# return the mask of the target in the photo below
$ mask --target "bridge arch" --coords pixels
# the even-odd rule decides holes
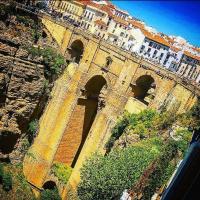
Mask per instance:
[[[80,61],[82,57],[84,50],[84,46],[83,42],[79,39],[75,40],[71,43],[69,50],[68,48],[70,56],[70,60],[75,62],[75,63],[79,64]]]
[[[97,115],[98,112],[105,106],[104,93],[107,89],[107,81],[103,76],[99,75],[95,75],[89,79],[85,85],[80,90],[80,95],[77,101],[72,113],[69,121],[66,128],[65,133],[64,133],[55,156],[55,161],[65,163],[72,167],[74,167],[83,147],[86,140],[89,132]]]
[[[50,180],[51,181],[47,181],[44,183],[42,188],[45,190],[47,189],[52,190],[56,188],[57,187],[55,182]]]
[[[155,96],[156,84],[155,80],[154,79],[151,75],[143,75],[139,77],[138,77],[135,82],[135,86],[134,84],[132,88],[133,95],[134,93],[134,98],[135,98],[147,105],[153,100]]]

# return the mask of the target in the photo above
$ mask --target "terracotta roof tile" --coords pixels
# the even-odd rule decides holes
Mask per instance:
[[[149,38],[149,39],[161,44],[165,45],[166,46],[170,47],[170,45],[167,40],[166,40],[162,37],[160,35],[154,34],[144,29],[141,29],[141,30],[145,36],[145,37]]]
[[[140,29],[144,29],[144,25],[140,22],[135,20],[129,19],[131,20],[128,20],[129,23],[135,27]]]
[[[175,52],[181,51],[181,49],[173,46],[170,46],[170,49]]]
[[[195,55],[190,52],[186,51],[184,51],[184,55],[185,55],[194,59],[200,61],[200,57]]]
[[[128,26],[128,21],[125,20],[121,18],[114,15],[112,17],[115,22],[116,20],[116,22],[121,24],[125,26]]]

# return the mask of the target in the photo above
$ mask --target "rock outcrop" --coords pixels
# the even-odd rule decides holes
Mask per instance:
[[[21,147],[22,143],[21,141],[24,136],[27,129],[28,124],[33,118],[36,112],[38,112],[38,107],[40,107],[41,99],[43,99],[44,85],[45,81],[44,72],[44,66],[34,60],[30,60],[28,56],[28,52],[22,48],[20,42],[24,39],[19,35],[12,35],[12,30],[10,27],[5,28],[5,23],[1,22],[0,35],[0,159],[6,159],[12,162],[20,158],[16,157],[16,153]],[[15,29],[13,32],[15,34]]]

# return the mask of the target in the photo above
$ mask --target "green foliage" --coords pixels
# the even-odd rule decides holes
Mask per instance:
[[[12,179],[11,175],[5,172],[3,174],[2,181],[3,189],[6,191],[8,191],[12,189]]]
[[[89,159],[86,163],[81,170],[81,181],[78,187],[78,195],[81,200],[91,200],[95,199],[102,200],[106,199],[107,200],[117,198],[119,198],[125,188],[131,188],[138,180],[142,174],[145,169],[160,155],[161,148],[163,143],[160,139],[156,138],[151,138],[153,139],[144,140],[134,145],[135,146],[128,147],[122,150],[113,150],[108,156],[96,155]]]
[[[196,129],[200,129],[200,96],[197,101],[193,107],[186,113],[182,114],[178,116],[178,122],[181,126],[186,127],[191,127],[189,128],[193,130]]]
[[[31,121],[28,126],[28,132],[33,136],[37,135],[36,134],[36,130],[37,131],[39,125],[39,121],[36,119],[35,119]]]
[[[16,18],[16,20],[20,23],[21,23],[28,27],[34,27],[35,22],[34,21],[33,19],[32,19],[28,16],[17,15]]]
[[[52,190],[47,189],[41,192],[40,200],[61,200],[61,197],[60,196],[57,188],[56,188]]]
[[[143,139],[146,138],[150,136],[155,136],[155,130],[154,132],[155,127],[153,122],[157,119],[158,115],[159,114],[155,111],[151,109],[147,110],[145,110],[142,112],[138,114],[127,114],[127,112],[111,131],[111,136],[106,145],[107,152],[109,152],[113,146],[115,141],[123,134],[126,128],[129,128],[129,131],[132,130],[131,133],[134,134],[138,134],[142,140]]]
[[[124,116],[116,125],[112,130],[111,132],[111,136],[109,140],[106,144],[105,146],[107,150],[107,152],[109,152],[113,146],[115,141],[121,136],[128,124],[128,121],[127,116]]]
[[[156,162],[156,167],[152,174],[150,175],[149,180],[147,185],[144,189],[144,192],[143,199],[151,199],[151,198],[155,191],[167,182],[171,176],[174,170],[175,170],[176,164],[175,162],[171,162],[173,158],[177,155],[178,151],[178,142],[177,142],[173,140],[169,140],[165,146],[163,148],[162,152]]]
[[[27,182],[23,174],[22,163],[14,165],[10,164],[4,164],[3,167],[3,171],[4,177],[2,181],[3,189],[0,188],[0,197],[3,199],[8,199],[31,200],[35,200],[34,194],[33,194],[29,184]]]
[[[29,53],[30,54],[34,57],[43,57],[43,63],[45,64],[46,68],[46,74],[49,76],[53,74],[59,74],[61,71],[62,66],[65,64],[65,61],[63,56],[56,51],[56,50],[49,47],[47,47],[43,49],[35,47],[28,47],[27,49]]]
[[[3,174],[3,166],[0,162],[0,182],[2,180]]]
[[[12,178],[10,174],[6,171],[5,172],[3,164],[0,163],[0,179],[2,183],[3,189],[6,191],[8,191],[12,189]]]
[[[54,163],[52,167],[52,172],[58,179],[58,180],[64,184],[66,184],[67,183],[72,171],[71,167],[70,167],[67,165],[63,163]]]
[[[183,155],[183,157],[186,153],[188,148],[188,145],[190,141],[192,136],[192,132],[191,132],[186,129],[178,129],[175,134],[175,136],[179,138],[178,142],[177,140],[178,149]]]
[[[199,97],[195,105],[194,105],[189,113],[189,117],[191,117],[193,119],[191,124],[189,125],[194,129],[200,129],[200,97]]]
[[[177,117],[175,114],[168,111],[162,113],[160,113],[158,117],[154,122],[154,126],[155,125],[157,130],[163,130],[168,128],[176,121],[176,117]]]

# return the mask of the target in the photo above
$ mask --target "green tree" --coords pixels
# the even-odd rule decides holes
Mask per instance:
[[[145,169],[150,165],[153,160],[157,158],[160,152],[163,142],[159,139],[152,138],[152,139],[142,141],[138,143],[131,147],[128,147],[122,150],[114,150],[108,155],[104,157],[103,155],[95,155],[90,159],[86,163],[83,167],[81,171],[81,181],[78,187],[78,195],[81,200],[91,200],[95,199],[102,200],[107,200],[117,198],[121,195],[124,189],[128,189],[132,187],[138,180],[142,174]]]

